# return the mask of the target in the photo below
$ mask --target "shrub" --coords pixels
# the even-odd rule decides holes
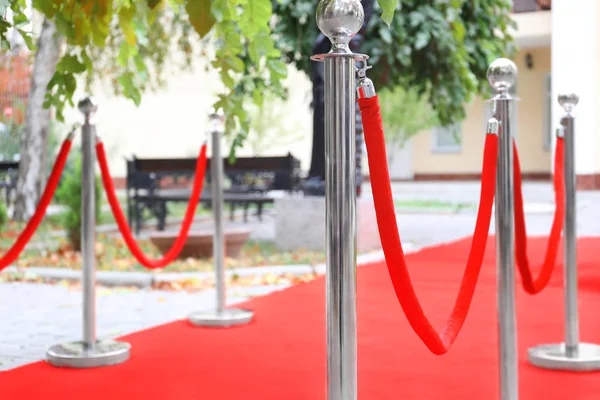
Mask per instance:
[[[8,213],[6,206],[4,202],[0,202],[0,231],[2,231],[7,223],[8,223],[9,218]]]
[[[55,197],[57,203],[66,207],[67,209],[61,218],[62,224],[68,235],[68,239],[74,250],[81,251],[81,212],[82,164],[81,157],[78,153],[69,163],[69,168],[66,167],[60,184],[56,192]],[[95,185],[96,183],[95,200],[95,206],[96,220],[100,223],[101,199],[101,179],[96,174]]]

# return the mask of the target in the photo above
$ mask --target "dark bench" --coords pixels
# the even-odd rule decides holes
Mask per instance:
[[[10,205],[12,196],[12,192],[16,189],[18,174],[19,162],[15,161],[0,161],[0,190],[5,190],[5,196],[6,206]]]
[[[135,231],[139,233],[145,211],[158,219],[158,230],[165,230],[168,202],[188,202],[191,192],[190,188],[196,166],[196,158],[156,159],[143,159],[135,157],[127,161],[127,210],[130,227],[135,223]],[[300,161],[289,154],[282,157],[238,157],[233,164],[228,159],[224,159],[224,172],[226,181],[223,200],[230,206],[230,218],[233,219],[236,206],[242,206],[244,210],[244,220],[247,221],[249,205],[256,204],[257,214],[261,219],[264,204],[273,202],[275,198],[268,193],[274,191],[284,191],[293,192],[299,190],[300,176]],[[210,207],[211,203],[210,182],[210,160],[209,158],[205,178],[204,188],[201,198],[201,203]]]

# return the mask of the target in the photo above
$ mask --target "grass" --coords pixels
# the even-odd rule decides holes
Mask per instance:
[[[456,203],[446,202],[435,200],[395,200],[395,208],[425,209],[430,209],[443,210],[448,211],[453,210],[457,211],[463,209],[475,209],[475,205],[471,204],[463,203]]]
[[[272,242],[260,241],[249,241],[243,247],[240,257],[235,259],[226,258],[226,268],[269,266],[267,265],[293,265],[304,264],[315,265],[325,261],[325,252],[301,250],[292,251],[279,251]],[[74,252],[64,238],[60,238],[44,248],[26,249],[15,264],[19,267],[47,267],[77,269],[81,268],[81,253]],[[97,269],[108,271],[146,271],[132,256],[122,239],[112,235],[98,234],[96,244]],[[163,270],[167,272],[188,272],[209,271],[213,269],[213,258],[197,259],[177,260]],[[158,258],[162,256],[149,240],[140,240],[138,243],[146,255],[152,258]],[[2,245],[2,251],[6,251],[8,246]]]
[[[34,266],[77,269],[81,269],[81,255],[72,250],[65,237],[55,234],[63,230],[61,214],[54,214],[45,217],[33,237],[28,248],[24,251],[15,264],[20,267]],[[274,243],[266,241],[250,241],[243,247],[241,255],[238,259],[226,259],[227,268],[274,265],[317,264],[325,261],[325,253],[301,250],[291,252],[278,250]],[[135,271],[146,270],[132,257],[122,238],[109,234],[97,234],[96,250],[98,270]],[[213,269],[213,259],[189,259],[176,261],[164,270],[169,272],[206,271]],[[25,223],[10,221],[0,233],[0,254],[5,253],[25,227]],[[168,217],[183,217],[187,208],[187,203],[169,203],[168,208]],[[103,198],[103,210],[97,224],[114,224],[115,220],[106,200]],[[162,256],[149,240],[139,240],[139,245],[150,258],[158,258]],[[196,209],[196,216],[211,216],[211,210],[201,205]],[[120,197],[121,208],[126,211],[125,197]],[[264,208],[272,208],[273,204],[267,204]],[[251,214],[255,208],[251,206],[250,210]],[[226,216],[229,208],[225,208]]]
[[[168,208],[167,217],[176,218],[180,218],[184,217],[187,207],[187,203],[177,202],[170,202],[166,204]],[[108,208],[108,203],[103,203],[103,210],[99,219],[98,224],[115,224],[115,220],[111,210]],[[205,217],[213,215],[211,209],[199,204],[195,214],[196,217]],[[124,198],[119,198],[121,207],[125,213],[126,211],[126,204]],[[263,204],[263,210],[273,208],[273,204]],[[228,216],[229,210],[229,206],[225,205],[224,213]],[[254,212],[256,206],[250,206],[250,213]],[[154,216],[149,216],[148,220],[157,221]],[[235,210],[240,210],[239,205]]]
[[[47,215],[34,235],[29,245],[14,265],[21,267],[32,266],[77,269],[81,269],[81,255],[73,251],[66,238],[55,233],[62,230],[62,214]],[[238,259],[225,259],[228,268],[276,265],[318,264],[325,261],[325,253],[304,250],[292,251],[279,251],[274,243],[266,241],[250,241],[243,247],[241,255]],[[116,235],[98,234],[96,244],[97,270],[128,271],[140,271],[145,270],[133,257],[122,239]],[[164,270],[173,272],[210,271],[213,267],[213,259],[189,259],[175,261]],[[26,224],[10,221],[0,235],[0,253],[4,253],[14,242]],[[187,203],[169,203],[168,208],[168,217],[183,217],[187,208]],[[102,214],[96,224],[115,224],[113,213],[104,199]],[[137,241],[145,254],[152,258],[158,258],[162,256],[149,240]],[[196,216],[211,216],[211,210],[200,205],[196,212]],[[119,198],[122,209],[126,211],[125,198]],[[268,204],[263,208],[272,208],[274,205]],[[250,212],[254,212],[254,207],[250,207]],[[225,212],[228,216],[228,207]]]

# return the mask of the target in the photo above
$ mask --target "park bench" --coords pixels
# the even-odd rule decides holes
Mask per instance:
[[[0,161],[0,190],[4,190],[5,196],[6,206],[10,205],[12,197],[12,193],[16,188],[19,163],[18,161]]]
[[[196,158],[138,158],[134,156],[127,163],[127,171],[126,184],[128,221],[131,227],[135,224],[135,232],[139,233],[145,212],[158,219],[158,230],[164,230],[168,211],[167,204],[171,202],[188,202],[191,194],[190,184],[196,169]],[[273,157],[239,157],[232,164],[228,159],[224,159],[224,173],[226,181],[224,185],[224,202],[230,206],[230,218],[233,219],[236,207],[241,205],[244,210],[244,221],[247,221],[250,204],[256,205],[257,215],[261,219],[264,205],[274,201],[273,191],[282,191],[293,192],[299,190],[300,176],[300,161],[289,154],[287,156]],[[210,160],[209,158],[206,171],[204,187],[200,202],[210,207],[212,198],[210,191]]]

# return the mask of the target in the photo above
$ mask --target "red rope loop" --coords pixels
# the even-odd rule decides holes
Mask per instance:
[[[69,154],[73,140],[69,138],[64,140],[56,159],[52,170],[43,193],[36,209],[33,215],[28,222],[26,226],[9,250],[0,258],[0,271],[4,269],[16,260],[32,237],[39,226],[53,197],[57,187]]]
[[[551,278],[556,264],[556,260],[565,218],[565,197],[564,174],[564,143],[563,138],[557,138],[555,156],[554,170],[555,212],[544,260],[538,277],[534,281],[527,253],[527,238],[522,187],[522,180],[520,164],[516,143],[513,141],[514,161],[514,184],[515,206],[515,251],[517,263],[522,280],[522,284],[526,292],[530,294],[537,294],[546,288]]]
[[[427,318],[420,304],[411,281],[402,247],[397,224],[387,162],[386,150],[378,98],[358,99],[362,115],[370,174],[379,232],[388,269],[397,298],[412,328],[431,352],[438,355],[444,354],[449,350],[456,339],[463,325],[469,310],[482,266],[491,220],[495,189],[498,148],[498,136],[491,134],[486,135],[481,184],[480,202],[473,239],[461,285],[453,310],[443,330],[438,334]]]
[[[195,175],[191,196],[186,211],[178,236],[170,249],[162,258],[154,260],[147,257],[137,243],[130,229],[125,216],[122,210],[116,195],[114,185],[112,180],[104,147],[102,142],[98,142],[96,145],[97,156],[103,183],[108,200],[120,231],[130,251],[140,264],[147,268],[152,269],[163,268],[175,260],[183,248],[187,239],[189,232],[202,191],[207,160],[206,153],[206,143],[201,147],[196,166]]]

